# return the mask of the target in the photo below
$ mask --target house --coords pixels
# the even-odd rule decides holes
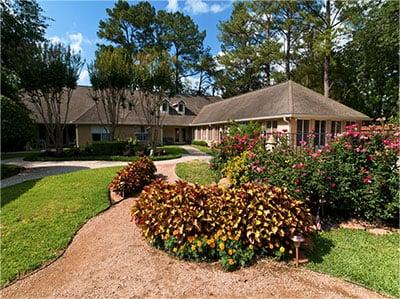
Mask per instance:
[[[361,125],[363,121],[370,120],[369,117],[334,100],[327,98],[320,94],[292,81],[287,81],[282,83],[223,100],[219,97],[197,96],[185,96],[181,95],[165,100],[160,108],[162,119],[162,126],[160,134],[160,143],[167,144],[179,144],[190,143],[193,139],[206,141],[212,143],[220,141],[230,121],[243,122],[255,121],[260,122],[265,132],[286,131],[298,145],[301,140],[306,140],[309,132],[313,131],[316,135],[316,145],[323,145],[331,134],[341,133],[346,125],[353,124]],[[89,95],[90,88],[80,86],[74,92],[71,100],[65,135],[66,145],[74,145],[83,147],[94,141],[108,140],[110,135],[106,125],[104,125],[104,111],[96,105]],[[127,107],[121,116],[121,122],[116,134],[118,138],[123,139],[134,137],[143,142],[148,140],[148,131],[144,117],[140,115],[131,107]],[[43,122],[28,103],[30,109],[39,125],[39,138],[44,138]]]

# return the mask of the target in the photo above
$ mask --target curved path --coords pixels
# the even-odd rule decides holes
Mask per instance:
[[[251,267],[232,272],[225,272],[216,264],[206,264],[183,262],[149,246],[143,238],[139,229],[131,222],[130,209],[135,198],[131,198],[121,202],[93,219],[83,226],[63,255],[50,265],[28,276],[1,290],[0,294],[1,298],[28,298],[59,297],[90,298],[165,297],[220,297],[229,298],[258,297],[262,298],[271,297],[287,298],[291,297],[334,298],[380,298],[378,294],[350,283],[326,275],[320,274],[301,268],[296,268],[269,260],[263,260]],[[176,161],[172,163],[158,163],[158,170],[172,181]]]
[[[117,166],[124,166],[129,162],[115,161],[50,161],[46,162],[40,161],[25,161],[21,158],[16,158],[14,159],[2,160],[1,162],[5,164],[13,164],[26,168],[22,172],[17,175],[1,180],[1,187],[5,187],[17,184],[29,180],[38,179],[43,177],[81,170],[84,169],[90,169]],[[188,152],[178,159],[160,161],[156,161],[154,165],[162,167],[166,165],[173,165],[177,163],[188,161],[196,159],[203,160],[207,160],[211,157],[190,146],[181,146]]]

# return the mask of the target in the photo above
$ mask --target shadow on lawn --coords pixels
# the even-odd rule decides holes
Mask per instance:
[[[33,188],[40,179],[35,179],[37,180],[30,180],[13,186],[7,187],[1,189],[1,198],[0,207],[4,206],[10,202],[16,199],[26,192]]]
[[[310,262],[317,263],[322,263],[325,255],[329,254],[335,245],[334,244],[331,240],[315,232],[312,236],[312,247],[306,250],[305,253]]]

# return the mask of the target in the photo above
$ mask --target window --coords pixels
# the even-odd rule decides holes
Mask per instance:
[[[179,102],[178,107],[178,111],[180,114],[184,114],[185,112],[185,106],[184,102],[180,101],[182,102]]]
[[[269,133],[275,132],[277,131],[278,123],[277,121],[267,121],[266,124],[266,132]]]
[[[167,101],[164,101],[162,104],[161,111],[165,113],[168,113],[169,111],[169,105]]]
[[[101,127],[91,127],[91,131],[92,141],[107,141],[111,140],[111,135],[108,130],[107,128]]]
[[[342,125],[340,121],[332,121],[331,124],[331,136],[333,137],[337,135],[338,134],[342,133]]]
[[[346,123],[346,127],[347,126],[355,125],[355,121],[347,121]]]
[[[296,143],[297,145],[301,145],[302,142],[307,142],[308,138],[309,130],[309,120],[297,120],[297,130]]]
[[[324,146],[326,142],[326,138],[325,137],[326,133],[325,131],[326,125],[326,121],[322,121],[316,120],[315,123],[315,145],[318,146]]]
[[[135,136],[138,141],[147,141],[148,139],[148,132],[146,132],[146,130],[144,126],[139,127],[135,128]]]

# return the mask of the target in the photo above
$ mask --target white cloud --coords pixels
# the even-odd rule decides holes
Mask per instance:
[[[82,85],[86,86],[90,85],[90,82],[89,73],[87,69],[84,69],[80,74],[79,80],[78,81],[78,85]]]
[[[213,4],[212,6],[211,4],[210,11],[214,13],[218,13],[224,10],[225,8],[218,4]]]
[[[69,34],[68,37],[70,42],[70,46],[73,52],[78,53],[78,52],[82,52],[82,48],[81,45],[83,41],[83,37],[82,33],[78,32],[79,33]]]
[[[212,13],[218,13],[226,9],[229,6],[223,6],[219,4],[211,4],[211,5],[205,1],[201,0],[186,0],[184,9],[189,12],[193,14],[207,13],[211,12]]]
[[[89,39],[84,38],[83,34],[81,32],[77,32],[75,33],[68,33],[63,37],[55,36],[48,38],[52,43],[61,43],[65,45],[69,45],[74,53],[79,53],[79,52],[83,53],[82,43],[93,45],[95,43]]]
[[[50,42],[55,44],[56,43],[62,43],[62,41],[60,37],[56,36],[52,37],[49,38]]]
[[[178,0],[168,0],[167,11],[174,12],[178,11],[179,9]]]

